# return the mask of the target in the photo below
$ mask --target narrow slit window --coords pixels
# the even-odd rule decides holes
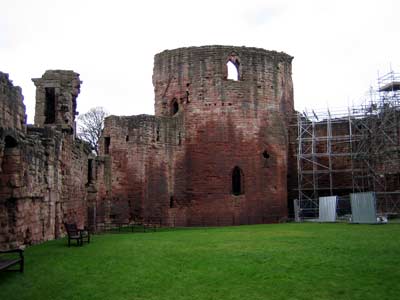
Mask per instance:
[[[190,95],[189,91],[189,87],[190,85],[188,82],[186,85],[186,103],[190,103],[189,95]]]
[[[244,193],[244,178],[242,170],[237,166],[235,166],[232,172],[232,194],[235,195],[240,195]]]
[[[238,81],[239,79],[239,71],[238,64],[235,63],[230,60],[227,63],[227,70],[228,74],[227,79],[234,80],[234,81]]]
[[[92,183],[93,179],[92,169],[93,167],[93,159],[88,159],[88,183]]]
[[[105,154],[109,154],[110,146],[111,138],[109,137],[105,137],[104,140],[104,152]]]
[[[51,124],[55,123],[55,109],[56,105],[55,88],[49,87],[45,89],[45,124]]]
[[[178,113],[179,109],[179,105],[177,100],[175,98],[172,102],[172,115],[176,115],[174,114]]]

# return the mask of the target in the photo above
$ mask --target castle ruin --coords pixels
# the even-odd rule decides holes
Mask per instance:
[[[98,216],[104,215],[104,222],[129,222],[135,220],[157,220],[167,226],[205,226],[276,222],[287,218],[287,192],[288,128],[289,118],[293,113],[293,91],[291,75],[291,65],[292,57],[286,54],[254,48],[219,46],[207,46],[167,50],[155,56],[153,79],[155,94],[155,116],[142,115],[129,117],[111,116],[106,119],[99,156],[104,157],[104,163],[99,168],[97,181],[99,188],[97,202]],[[228,64],[232,64],[237,71],[237,78],[228,79]]]
[[[87,214],[87,163],[91,150],[86,144],[76,138],[74,133],[75,119],[76,99],[79,93],[81,82],[76,72],[55,70],[45,72],[42,78],[32,79],[37,87],[36,98],[36,112],[34,125],[27,125],[21,89],[13,86],[6,73],[0,73],[0,226],[0,248],[15,247],[24,244],[33,244],[63,236],[63,222],[73,220],[81,225],[86,224]]]
[[[78,74],[72,71],[58,70],[46,71],[41,78],[33,79],[36,89],[36,107],[34,125],[27,125],[21,88],[13,86],[7,74],[0,72],[0,248],[9,248],[51,240],[64,235],[63,222],[74,222],[94,228],[107,224],[157,223],[162,226],[216,226],[280,222],[286,220],[292,199],[299,198],[300,209],[305,213],[318,209],[318,196],[333,195],[345,196],[352,192],[369,190],[378,191],[386,206],[379,204],[383,212],[400,213],[399,187],[400,85],[393,80],[380,88],[381,101],[365,107],[360,113],[336,116],[330,113],[320,120],[314,110],[312,114],[294,112],[291,67],[292,57],[284,53],[255,48],[224,46],[202,46],[163,51],[155,56],[153,79],[155,95],[155,115],[113,116],[106,117],[98,156],[93,155],[88,144],[76,138],[75,117],[81,82]]]

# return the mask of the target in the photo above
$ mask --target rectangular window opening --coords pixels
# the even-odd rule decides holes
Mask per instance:
[[[110,137],[105,137],[104,140],[104,152],[105,154],[109,154],[109,151],[111,139]]]
[[[88,159],[88,183],[92,183],[93,179],[92,168],[93,170],[93,159]]]
[[[156,141],[160,141],[160,129],[161,128],[157,127],[156,134]]]
[[[55,88],[53,87],[48,87],[46,88],[45,89],[45,124],[51,124],[55,123],[55,111],[56,105]]]

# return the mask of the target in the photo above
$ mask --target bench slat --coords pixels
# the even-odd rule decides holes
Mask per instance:
[[[8,260],[0,260],[0,269],[4,269],[9,267],[18,263],[20,263],[21,259],[12,259]]]

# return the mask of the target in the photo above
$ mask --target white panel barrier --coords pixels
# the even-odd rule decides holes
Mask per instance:
[[[371,192],[366,192],[364,193],[354,193],[350,194],[351,205],[352,213],[352,223],[361,223],[372,224],[377,223],[376,202],[375,193]]]
[[[326,197],[320,197],[319,200],[319,217],[318,221],[321,222],[335,222],[336,220],[336,210],[337,206],[338,198],[337,196],[330,196]]]

